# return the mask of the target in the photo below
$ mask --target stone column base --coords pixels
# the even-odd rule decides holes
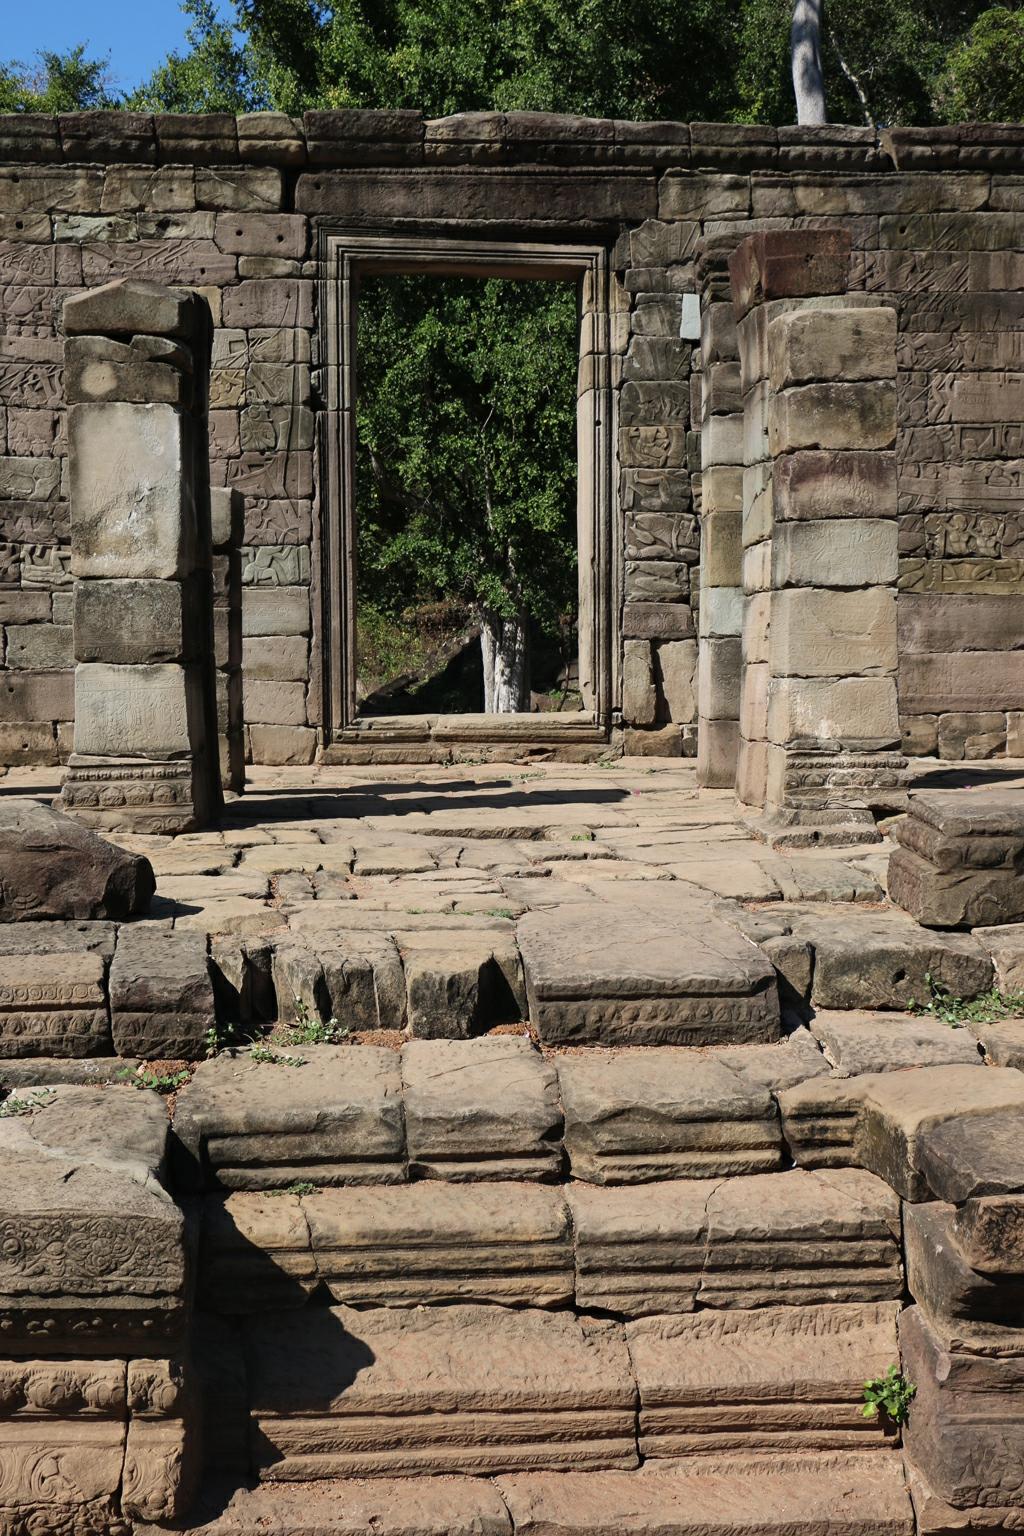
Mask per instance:
[[[837,750],[775,747],[769,750],[775,755],[774,774],[781,778],[781,803],[772,798],[762,814],[745,822],[753,836],[774,846],[849,846],[856,843],[880,841],[873,812],[898,813],[907,805],[907,758],[895,750]]]
[[[156,762],[126,758],[96,757],[73,753],[68,762],[67,775],[55,807],[70,813],[87,824],[113,832],[130,832],[145,835],[173,835],[202,827],[208,820],[207,808],[197,806],[197,788],[194,764],[190,761]]]

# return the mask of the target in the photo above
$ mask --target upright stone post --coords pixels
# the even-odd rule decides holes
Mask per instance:
[[[738,794],[743,803],[765,811],[753,829],[772,843],[843,843],[877,839],[873,810],[899,807],[905,798],[896,687],[896,318],[894,310],[851,300],[844,294],[848,244],[833,234],[786,232],[747,240],[733,259],[744,388],[745,481],[743,519],[745,611]]]
[[[203,826],[219,815],[222,805],[217,739],[207,417],[207,389],[212,326],[208,306],[197,293],[140,282],[120,281],[70,297],[64,305],[65,369],[69,424],[72,573],[74,582],[75,718],[74,747],[61,797],[61,807],[94,825],[112,830],[172,834]]]

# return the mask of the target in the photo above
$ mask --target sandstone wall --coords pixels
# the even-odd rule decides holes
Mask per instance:
[[[212,480],[244,495],[244,690],[249,751],[256,761],[309,761],[317,748],[323,715],[318,428],[326,391],[318,369],[318,243],[323,229],[418,235],[434,232],[605,244],[615,275],[605,327],[619,438],[613,553],[625,606],[617,615],[615,725],[625,724],[627,751],[694,752],[700,428],[715,427],[717,531],[739,524],[743,449],[727,325],[714,332],[715,389],[702,388],[698,290],[706,308],[729,252],[751,231],[784,227],[842,227],[852,234],[849,286],[898,312],[899,698],[907,749],[956,757],[1024,750],[1024,519],[1024,130],[973,126],[936,130],[772,129],[479,114],[427,123],[417,114],[345,112],[240,117],[95,114],[0,119],[0,761],[55,761],[69,752],[72,692],[69,545],[60,312],[65,294],[127,275],[201,288],[215,320],[210,426]],[[725,668],[740,651],[724,602],[710,632]],[[736,728],[718,696],[719,741],[736,740]]]

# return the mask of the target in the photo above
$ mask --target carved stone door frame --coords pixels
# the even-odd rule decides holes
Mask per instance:
[[[544,745],[606,741],[619,708],[622,565],[621,531],[614,513],[615,406],[612,388],[608,253],[603,246],[351,232],[324,223],[319,230],[319,309],[321,381],[318,638],[325,745],[383,740],[382,721],[359,718],[356,704],[355,495],[356,306],[360,275],[431,273],[438,275],[578,281],[581,305],[577,425],[577,515],[580,582],[579,649],[584,711],[574,715],[404,717],[395,738],[409,743],[466,741]]]

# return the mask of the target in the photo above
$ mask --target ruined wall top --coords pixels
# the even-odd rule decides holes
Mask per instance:
[[[1024,126],[1015,124],[965,124],[876,130],[859,126],[780,127],[706,123],[636,122],[523,112],[474,112],[430,120],[417,111],[309,111],[300,118],[272,112],[248,114],[145,114],[117,111],[0,115],[0,159],[44,163],[97,163],[322,166],[338,167],[537,163],[562,166],[627,165],[741,173],[753,171],[886,172],[901,171],[1024,171]]]

